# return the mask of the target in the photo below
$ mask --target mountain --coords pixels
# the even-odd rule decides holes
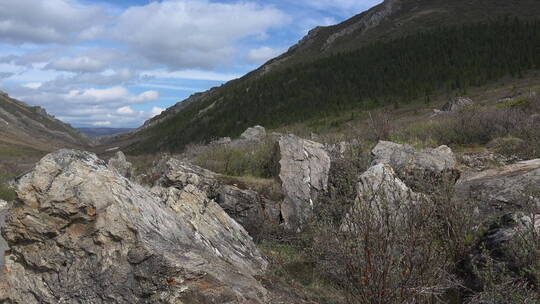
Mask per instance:
[[[94,137],[103,136],[113,135],[125,133],[135,130],[131,128],[77,128],[80,132],[88,136]]]
[[[119,142],[128,143],[130,151],[138,153],[160,150],[179,150],[189,143],[207,141],[215,137],[239,135],[247,127],[258,124],[273,128],[317,118],[323,118],[349,111],[421,101],[428,102],[433,94],[445,93],[449,95],[463,93],[470,87],[482,85],[505,76],[520,77],[524,72],[540,68],[540,57],[536,54],[540,44],[540,25],[535,17],[540,16],[540,7],[537,0],[508,1],[504,0],[458,0],[452,1],[430,0],[387,0],[381,4],[338,25],[316,28],[284,54],[268,62],[258,69],[241,78],[205,92],[196,94],[181,102],[149,121],[136,131],[118,138]]]
[[[38,158],[42,156],[46,153],[61,148],[84,148],[92,145],[92,141],[88,137],[77,130],[50,115],[41,107],[30,106],[22,102],[9,97],[6,93],[0,91],[0,178],[3,171],[12,173],[20,171],[20,167],[26,167],[34,162]],[[3,168],[8,164],[10,168]],[[14,157],[14,161],[9,160]]]

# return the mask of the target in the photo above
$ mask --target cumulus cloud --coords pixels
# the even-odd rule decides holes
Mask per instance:
[[[116,112],[119,114],[126,115],[131,115],[135,113],[135,111],[128,106],[123,106],[125,107],[118,108]]]
[[[262,46],[262,47],[250,50],[248,53],[247,58],[248,61],[254,63],[262,63],[277,56],[282,53],[282,50],[271,48],[266,46]]]
[[[197,67],[213,67],[227,62],[230,57],[235,54],[234,44],[243,38],[259,35],[264,35],[269,28],[282,26],[289,22],[289,17],[279,10],[272,7],[262,7],[253,3],[242,2],[234,3],[213,3],[206,1],[178,0],[175,1],[154,2],[145,6],[129,8],[121,15],[114,31],[115,38],[126,43],[134,50],[150,60],[164,65],[173,70]]]
[[[79,57],[63,57],[48,64],[44,69],[52,69],[61,71],[80,72],[98,72],[102,71],[107,67],[106,63],[97,59],[84,56]]]
[[[74,0],[19,0],[13,1],[10,0],[6,1],[0,1],[0,41],[17,44],[21,44],[26,42],[39,43],[65,43],[70,41],[89,30],[107,22],[108,18],[103,9],[97,6],[84,6]],[[92,35],[86,34],[86,38]]]
[[[156,116],[162,113],[165,109],[160,107],[153,107],[151,111],[150,112],[152,116]]]
[[[336,13],[344,15],[354,15],[358,14],[366,9],[374,6],[384,1],[382,0],[365,0],[361,1],[357,0],[334,0],[330,1],[326,0],[302,0],[302,4],[321,10],[329,10],[334,9]]]

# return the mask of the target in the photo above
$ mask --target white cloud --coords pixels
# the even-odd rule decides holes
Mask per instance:
[[[37,89],[41,87],[42,85],[42,83],[38,82],[34,82],[32,83],[28,83],[21,85],[24,87],[32,89]]]
[[[142,77],[165,78],[190,79],[197,80],[222,81],[227,81],[241,77],[241,74],[227,73],[222,73],[210,71],[206,71],[193,69],[187,69],[180,71],[175,71],[173,72],[162,69],[153,70],[142,72]]]
[[[267,61],[281,54],[283,50],[275,49],[266,46],[262,46],[262,47],[250,50],[247,56],[247,60],[253,63],[262,63]]]
[[[151,111],[151,113],[150,111],[152,117],[156,116],[162,113],[165,109],[163,108],[157,107],[153,107]]]
[[[135,113],[135,111],[128,106],[123,106],[125,107],[118,108],[116,112],[119,114],[126,115],[131,115]]]
[[[28,42],[37,43],[64,43],[70,41],[80,33],[106,22],[108,18],[103,9],[97,6],[83,6],[75,0],[4,0],[0,2],[0,41],[17,44]]]
[[[92,104],[114,103],[133,104],[143,103],[153,101],[159,98],[159,93],[156,91],[147,91],[137,95],[131,95],[127,89],[123,87],[110,87],[112,88],[100,89],[93,88],[82,90],[72,90],[63,95],[65,99],[75,103]]]
[[[234,44],[241,39],[253,36],[263,36],[269,28],[282,26],[289,22],[289,17],[277,9],[270,7],[262,7],[252,3],[243,2],[233,3],[213,3],[203,0],[176,0],[174,1],[154,2],[145,6],[128,8],[120,17],[114,32],[115,38],[128,44],[131,48],[150,60],[157,63],[165,65],[170,69],[176,70],[185,68],[202,67],[214,67],[228,62],[235,53]]]
[[[52,69],[61,71],[82,72],[100,72],[104,70],[107,66],[105,62],[86,56],[79,57],[63,57],[48,64],[44,69]]]
[[[382,0],[334,0],[330,1],[326,0],[301,0],[304,5],[312,7],[319,10],[335,10],[335,14],[336,13],[344,15],[351,16],[358,14],[365,10],[374,6],[384,1]]]
[[[98,122],[93,122],[92,125],[98,127],[107,127],[112,125],[113,124],[109,121],[96,121]]]

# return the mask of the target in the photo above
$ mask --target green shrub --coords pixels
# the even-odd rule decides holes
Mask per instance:
[[[218,173],[231,176],[250,176],[264,178],[269,178],[275,176],[275,166],[273,158],[275,148],[275,144],[272,140],[267,140],[257,144],[243,145],[216,145],[192,147],[190,149],[198,149],[196,153],[191,152],[194,156],[193,162],[197,165]]]
[[[0,184],[0,199],[7,201],[11,201],[16,199],[16,192],[10,187],[6,185],[2,184]]]

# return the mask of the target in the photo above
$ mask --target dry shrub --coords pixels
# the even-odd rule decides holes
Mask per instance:
[[[466,236],[469,224],[467,220],[455,215],[468,211],[443,195],[449,194],[441,190],[438,198],[423,196],[410,192],[404,193],[399,189],[386,189],[383,194],[372,192],[356,201],[340,223],[331,218],[320,217],[316,219],[313,250],[321,272],[338,283],[345,289],[349,303],[444,303],[444,298],[447,292],[456,285],[454,276],[450,275],[456,264],[456,260],[465,255],[460,251],[466,251]],[[329,204],[326,209],[333,209],[334,205]]]
[[[540,98],[531,96],[526,103],[519,103],[515,106],[509,106],[484,109],[472,107],[458,113],[450,114],[428,123],[419,123],[400,131],[397,137],[407,141],[433,142],[440,145],[486,145],[490,143],[499,151],[509,156],[517,155],[522,158],[533,158],[540,157],[540,103]]]
[[[392,137],[393,131],[393,126],[391,122],[392,121],[390,115],[386,112],[380,112],[373,115],[369,112],[369,126],[372,132],[374,141],[384,140],[388,140]]]

